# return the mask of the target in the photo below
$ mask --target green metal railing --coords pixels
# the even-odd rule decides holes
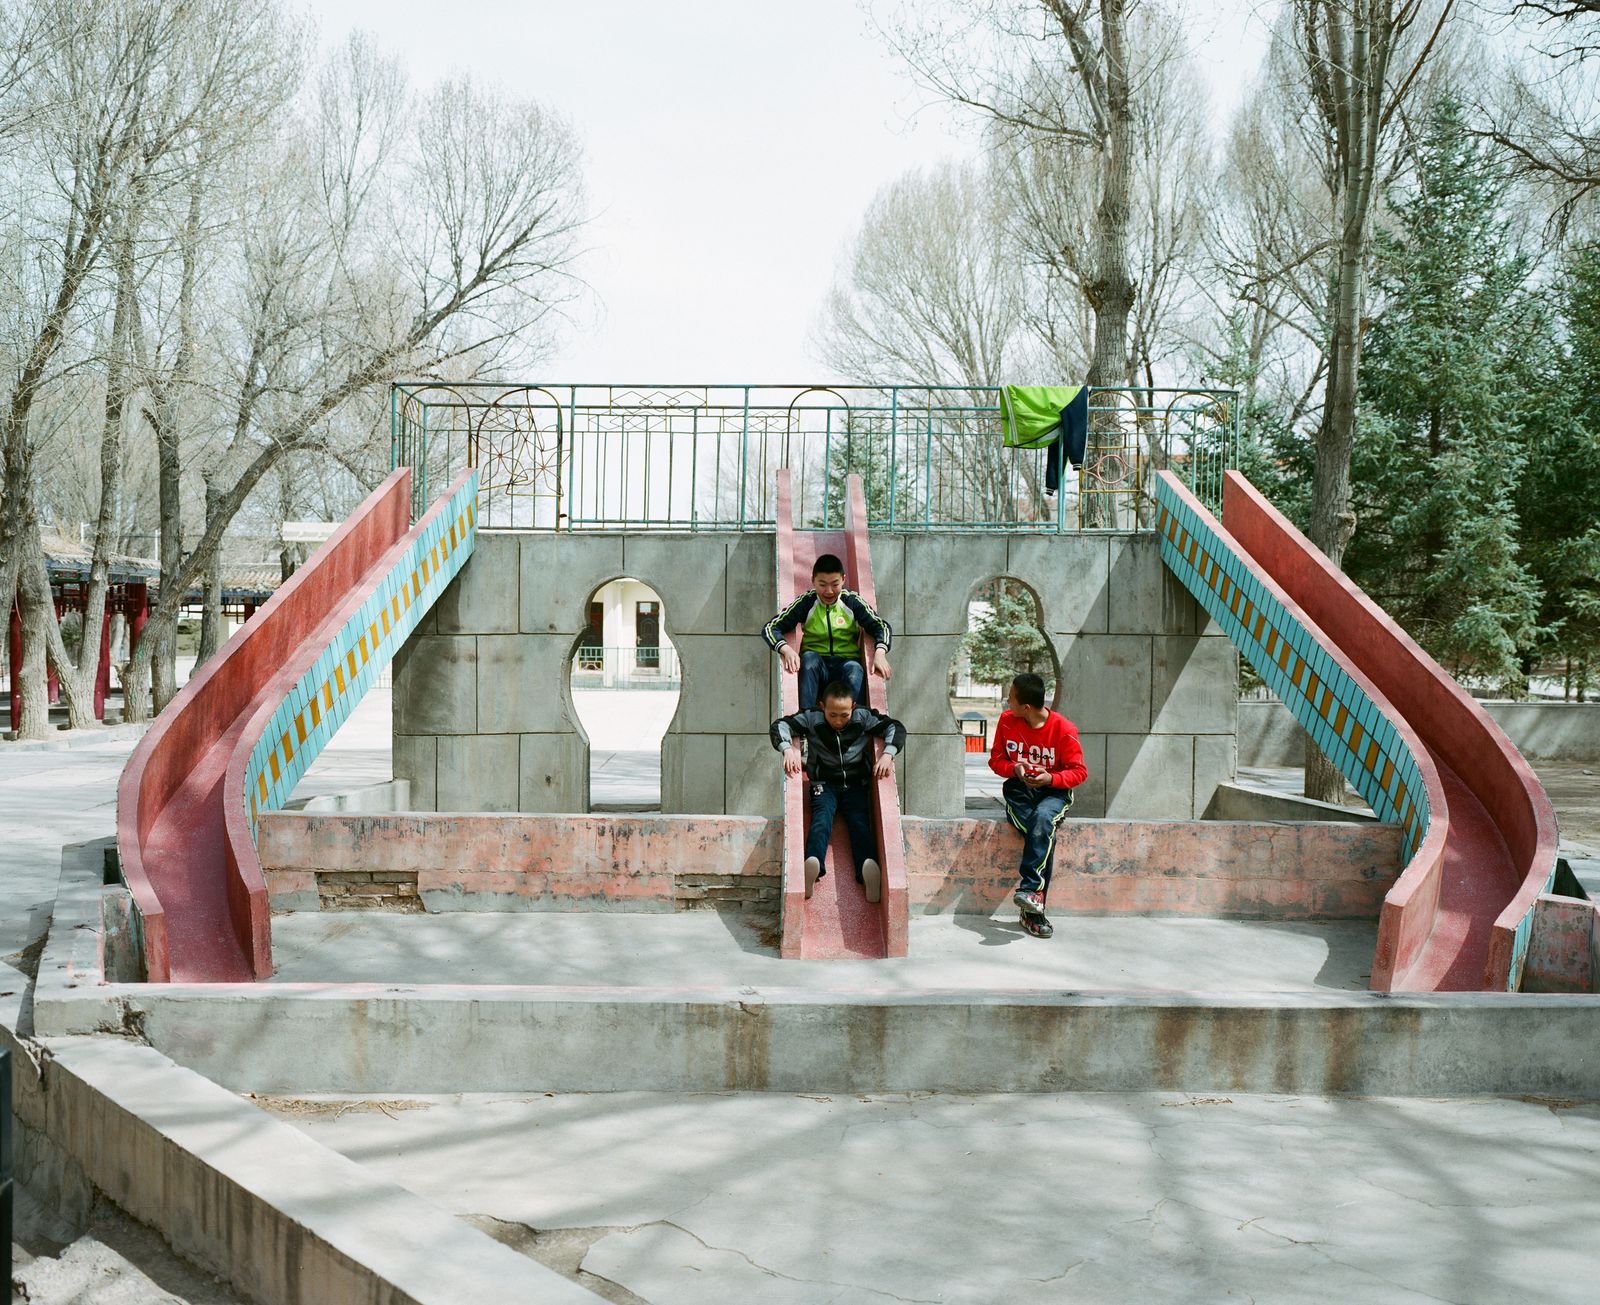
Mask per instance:
[[[391,390],[392,465],[413,467],[416,511],[428,502],[429,490],[469,466],[479,469],[479,525],[490,529],[772,529],[776,469],[791,468],[798,518],[816,528],[837,528],[842,523],[845,476],[862,475],[871,527],[888,530],[1063,531],[1148,528],[1153,520],[1153,472],[1171,469],[1206,503],[1219,506],[1223,472],[1238,464],[1239,405],[1235,391],[1206,389],[1102,389],[1090,391],[1088,451],[1081,469],[1064,468],[1058,494],[1045,493],[1047,451],[1004,447],[997,388],[738,385],[643,386],[416,381],[395,384]]]

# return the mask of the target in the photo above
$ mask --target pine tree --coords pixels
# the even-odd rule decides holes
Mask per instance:
[[[1537,651],[1540,659],[1559,667],[1569,696],[1585,697],[1600,664],[1600,412],[1595,409],[1600,390],[1600,245],[1578,249],[1568,260],[1558,293],[1567,348],[1550,362],[1544,383],[1530,390],[1531,419],[1527,428],[1528,459],[1518,496],[1526,553],[1544,594],[1538,619],[1543,633]]]
[[[1528,459],[1523,439],[1525,383],[1537,372],[1539,343],[1551,330],[1527,284],[1532,260],[1509,246],[1508,224],[1500,213],[1508,182],[1491,152],[1468,136],[1460,103],[1450,98],[1437,105],[1413,154],[1410,187],[1389,192],[1394,224],[1374,241],[1374,286],[1383,297],[1384,308],[1370,330],[1362,372],[1362,430],[1353,465],[1353,498],[1360,526],[1344,559],[1344,568],[1428,650],[1454,671],[1516,693],[1524,683],[1523,657],[1539,634],[1540,586],[1520,552],[1516,495]]]
[[[991,609],[965,637],[964,643],[973,679],[981,683],[1005,685],[1017,674],[1028,672],[1043,675],[1047,682],[1047,696],[1053,689],[1055,666],[1050,644],[1040,629],[1038,614],[1031,595],[1018,585],[1001,580],[996,583],[990,597]]]

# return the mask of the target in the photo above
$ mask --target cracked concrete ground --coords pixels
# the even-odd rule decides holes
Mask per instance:
[[[1600,1258],[1592,1232],[1600,1218],[1600,1104],[1511,1100],[1395,1100],[1149,1094],[871,1097],[622,1094],[410,1099],[404,1111],[347,1098],[308,1110],[264,1101],[310,1135],[616,1300],[665,1305],[819,1305],[849,1302],[1269,1301],[1274,1302],[1589,1302]]]

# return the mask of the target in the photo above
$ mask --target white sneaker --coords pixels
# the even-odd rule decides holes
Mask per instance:
[[[805,861],[805,899],[810,900],[813,894],[815,884],[820,875],[821,869],[821,864],[819,859],[815,857],[808,857]]]
[[[862,869],[862,880],[866,901],[875,904],[879,902],[881,897],[881,869],[876,860],[870,858],[863,860]]]

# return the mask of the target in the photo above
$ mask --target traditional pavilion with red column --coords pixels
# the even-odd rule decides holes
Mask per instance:
[[[111,618],[120,612],[127,622],[128,651],[130,656],[146,623],[153,600],[158,596],[159,565],[156,560],[116,554],[110,558],[110,570],[94,691],[94,717],[103,722],[111,679]],[[43,542],[57,622],[69,613],[85,611],[93,553],[89,547],[58,536],[46,536]],[[278,575],[268,568],[253,568],[224,575],[223,614],[247,620],[278,586]],[[20,708],[21,620],[19,607],[14,602],[10,615],[8,648],[9,668],[9,703],[11,728],[15,728]],[[53,704],[61,700],[58,677],[53,665],[48,668],[48,701]],[[202,594],[198,587],[185,596],[185,608],[200,606]]]

